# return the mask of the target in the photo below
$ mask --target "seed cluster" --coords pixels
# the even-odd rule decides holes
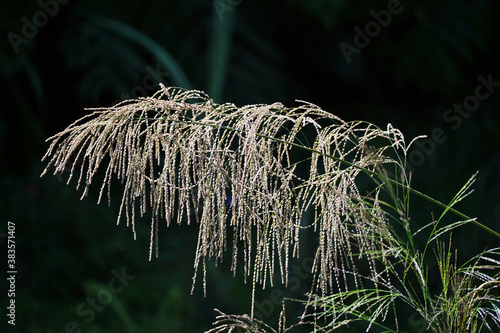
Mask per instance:
[[[380,188],[375,188],[368,196],[359,192],[357,181],[363,170],[375,170],[389,164],[401,167],[401,161],[389,157],[392,151],[400,150],[406,155],[405,142],[401,132],[389,125],[386,130],[360,122],[345,122],[312,104],[300,101],[300,106],[288,108],[280,104],[236,106],[232,104],[216,104],[202,92],[163,87],[154,96],[126,101],[112,107],[92,109],[93,113],[73,123],[66,129],[50,138],[51,144],[43,159],[48,161],[44,174],[53,169],[54,174],[70,170],[68,182],[77,177],[77,189],[82,188],[82,198],[87,195],[91,184],[97,178],[102,177],[99,200],[106,195],[110,201],[112,181],[120,180],[123,193],[117,222],[124,218],[134,231],[137,218],[148,212],[151,216],[150,258],[158,249],[159,222],[198,223],[199,232],[194,271],[203,266],[204,286],[206,261],[212,259],[219,263],[228,247],[232,250],[232,270],[236,273],[238,252],[242,251],[244,277],[252,277],[253,285],[272,283],[276,271],[286,286],[290,259],[299,255],[299,231],[308,226],[317,232],[319,240],[313,269],[318,289],[325,293],[346,281],[345,272],[355,270],[353,256],[366,256],[375,278],[378,274],[375,263],[380,248],[390,249],[392,237],[378,199]],[[313,145],[309,147],[300,143],[306,129],[316,133]],[[305,211],[314,207],[314,220],[310,226],[301,225]],[[297,162],[293,155],[299,150],[306,150],[311,158]],[[309,167],[305,177],[297,170]]]

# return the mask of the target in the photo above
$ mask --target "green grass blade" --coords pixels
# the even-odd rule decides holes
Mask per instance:
[[[160,65],[167,69],[171,76],[173,84],[186,89],[192,89],[192,86],[189,80],[179,64],[171,54],[163,47],[161,45],[145,34],[125,24],[108,18],[104,18],[97,15],[92,15],[88,17],[92,23],[115,32],[123,36],[132,40],[146,49],[154,56]]]
[[[234,19],[236,11],[232,9],[232,11],[227,12],[223,18],[219,17],[218,13],[215,10],[212,20],[212,31],[208,56],[208,72],[207,93],[217,102],[221,102],[223,88],[230,48]]]

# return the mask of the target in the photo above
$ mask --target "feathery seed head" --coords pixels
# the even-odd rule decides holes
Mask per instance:
[[[92,109],[93,113],[77,121],[61,132],[48,139],[51,143],[43,159],[48,162],[44,174],[54,167],[54,174],[70,168],[69,181],[78,175],[77,188],[83,187],[83,198],[99,171],[103,176],[98,201],[106,194],[109,201],[112,180],[120,180],[123,192],[118,217],[118,224],[123,216],[134,231],[137,214],[151,213],[151,234],[150,259],[157,248],[159,221],[199,223],[199,232],[195,264],[195,272],[202,265],[205,277],[205,264],[208,259],[222,260],[228,241],[232,240],[233,259],[232,270],[237,270],[237,250],[243,249],[243,268],[245,277],[252,276],[254,284],[273,284],[275,272],[279,269],[282,282],[287,283],[287,267],[291,256],[298,256],[299,236],[303,214],[310,206],[314,206],[314,229],[320,235],[313,269],[317,278],[317,288],[325,293],[344,282],[347,289],[345,271],[356,269],[353,257],[366,257],[375,276],[379,276],[375,263],[380,249],[396,248],[395,241],[378,201],[380,186],[374,189],[369,199],[360,193],[357,182],[361,174],[382,168],[389,163],[400,169],[401,163],[390,156],[392,151],[400,150],[406,155],[404,136],[389,124],[386,131],[362,122],[346,122],[305,101],[298,107],[288,108],[280,104],[236,106],[232,104],[216,105],[204,92],[162,87],[153,97],[124,101],[113,107]],[[314,129],[316,136],[311,147],[300,144],[306,126]],[[298,149],[311,153],[310,161],[294,161],[292,156]],[[301,172],[305,167],[309,168],[308,177]]]

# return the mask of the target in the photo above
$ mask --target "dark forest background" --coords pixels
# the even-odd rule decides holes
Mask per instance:
[[[110,106],[121,100],[154,94],[159,83],[207,91],[215,101],[237,104],[282,102],[292,106],[297,99],[312,102],[346,120],[366,120],[384,128],[389,122],[402,130],[408,141],[414,136],[442,129],[446,140],[423,140],[412,155],[413,187],[447,203],[475,171],[480,171],[472,195],[457,208],[500,232],[500,112],[500,2],[492,0],[379,0],[368,1],[322,0],[298,1],[202,0],[174,1],[43,0],[39,1],[2,1],[0,8],[0,55],[2,103],[0,117],[0,226],[1,270],[5,273],[7,220],[16,223],[16,327],[6,325],[6,278],[1,278],[1,332],[201,332],[209,328],[215,317],[214,307],[235,314],[249,313],[251,289],[239,275],[233,278],[226,264],[208,267],[207,298],[200,279],[190,296],[197,229],[195,225],[163,227],[159,258],[148,261],[149,219],[140,220],[137,240],[133,240],[132,231],[122,223],[116,227],[119,194],[112,206],[97,205],[94,193],[80,202],[74,183],[65,186],[66,175],[39,177],[45,165],[40,161],[48,146],[44,140],[88,113],[87,107]],[[272,325],[279,314],[282,296],[298,298],[308,290],[308,274],[298,269],[292,292],[278,285],[258,293],[260,312]],[[452,234],[461,261],[486,248],[498,246],[500,242],[470,224]],[[412,221],[417,226],[427,224],[440,209],[414,199]],[[402,311],[400,326],[409,333],[424,331],[418,317]],[[109,283],[123,269],[130,278],[121,292],[111,293]],[[308,268],[307,258],[296,259],[296,267]],[[482,98],[476,97],[479,84]],[[349,330],[360,331],[355,325]]]

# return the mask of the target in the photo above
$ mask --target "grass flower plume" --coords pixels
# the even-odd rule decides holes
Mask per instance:
[[[289,108],[279,103],[238,106],[231,104],[215,104],[204,92],[162,87],[154,96],[125,101],[113,107],[99,108],[49,139],[51,145],[43,158],[48,163],[44,172],[63,173],[68,171],[68,184],[73,179],[85,198],[93,182],[100,187],[98,201],[111,199],[112,182],[122,194],[117,223],[124,219],[134,232],[136,220],[144,215],[151,216],[150,258],[158,253],[159,223],[196,223],[199,229],[193,285],[198,271],[203,271],[203,284],[206,289],[206,265],[208,260],[221,261],[226,251],[232,251],[232,270],[243,269],[245,279],[250,278],[254,286],[274,283],[276,273],[283,284],[287,285],[290,259],[299,256],[300,231],[304,229],[315,231],[318,240],[312,274],[315,278],[309,303],[332,309],[328,315],[339,320],[331,327],[345,324],[349,314],[364,314],[366,309],[378,310],[364,318],[371,323],[384,317],[396,298],[409,295],[396,287],[403,283],[401,275],[393,274],[397,265],[414,272],[424,289],[425,281],[422,251],[406,250],[416,234],[409,224],[409,208],[410,180],[405,167],[409,145],[401,132],[389,124],[385,130],[364,122],[346,122],[310,103],[299,101],[297,106]],[[220,315],[221,330],[256,325],[252,314],[248,317]],[[460,223],[440,228],[436,222],[431,236],[437,236],[474,219],[462,219]],[[487,281],[472,291],[472,297],[483,295],[498,282]],[[369,267],[368,275],[358,272],[359,259]],[[467,280],[445,277],[454,285],[468,283]],[[428,318],[431,322],[443,317],[444,310]],[[313,221],[305,222],[306,211],[313,212]],[[372,290],[362,287],[367,280],[373,285]],[[468,276],[484,277],[471,270]],[[449,204],[445,211],[454,210]],[[441,262],[449,262],[441,255]]]

